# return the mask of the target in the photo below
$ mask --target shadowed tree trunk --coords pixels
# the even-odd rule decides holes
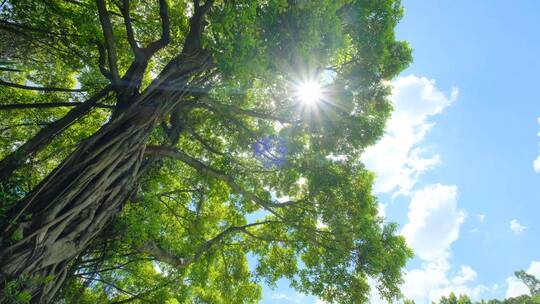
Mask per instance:
[[[33,303],[50,303],[67,276],[72,261],[84,251],[93,239],[101,233],[135,191],[143,169],[146,141],[153,129],[174,110],[183,106],[192,87],[200,84],[203,74],[211,67],[211,57],[200,49],[200,39],[203,26],[201,21],[212,2],[208,1],[204,6],[198,7],[190,22],[190,30],[181,54],[171,61],[162,72],[142,93],[138,94],[132,85],[124,86],[116,85],[116,94],[122,98],[122,106],[118,108],[108,123],[86,140],[33,190],[7,212],[6,220],[0,224],[2,235],[0,239],[0,290],[4,290],[8,282],[20,281],[23,289],[31,293]],[[147,63],[136,62],[128,72],[133,74],[123,77],[136,86],[140,84]],[[4,160],[10,169],[5,178],[35,149],[13,160]],[[43,136],[39,135],[28,142],[36,142],[37,150],[43,143]],[[0,293],[0,304],[10,301],[6,295]],[[46,134],[49,138],[62,129]],[[106,94],[108,87],[98,94]]]
[[[17,278],[34,277],[33,281],[42,279],[51,281],[45,285],[25,286],[42,302],[49,303],[66,276],[68,263],[85,249],[90,241],[99,234],[121,208],[135,190],[141,170],[147,137],[159,121],[181,102],[186,93],[187,78],[193,79],[207,65],[208,57],[200,56],[190,61],[182,60],[182,71],[171,77],[174,81],[167,81],[141,95],[147,97],[137,101],[124,112],[103,127],[95,134],[80,145],[78,149],[9,212],[8,218],[12,221],[3,226],[2,243],[0,254],[2,282]],[[18,232],[22,233],[22,239],[11,243],[10,237]],[[30,214],[32,219],[25,220]]]

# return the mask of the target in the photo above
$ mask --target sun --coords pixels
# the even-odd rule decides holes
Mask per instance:
[[[322,88],[320,84],[315,81],[307,81],[299,84],[296,88],[296,95],[303,103],[308,104],[313,104],[321,100],[322,96]]]

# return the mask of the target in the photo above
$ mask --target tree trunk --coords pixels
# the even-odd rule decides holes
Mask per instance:
[[[0,254],[1,280],[6,281],[21,278],[34,284],[23,286],[32,293],[33,298],[45,303],[50,302],[65,277],[69,261],[76,257],[102,230],[119,210],[133,191],[137,181],[144,151],[144,143],[152,124],[136,125],[130,120],[123,119],[109,124],[86,142],[32,192],[10,212],[9,218],[13,221],[6,226]],[[14,234],[20,239],[13,242]],[[47,284],[41,283],[49,280],[53,280]]]
[[[0,291],[10,282],[23,281],[23,288],[32,294],[32,302],[47,303],[51,301],[66,277],[70,262],[80,254],[96,236],[98,236],[119,211],[136,189],[141,172],[146,140],[155,126],[183,100],[187,90],[188,83],[193,83],[207,66],[209,56],[198,56],[176,61],[144,92],[132,102],[131,106],[112,120],[84,142],[27,196],[8,211],[7,222],[1,224],[2,236],[0,246]],[[9,302],[6,294],[0,295],[0,304]]]

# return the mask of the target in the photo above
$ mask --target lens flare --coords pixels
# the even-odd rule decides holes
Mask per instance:
[[[322,89],[320,84],[314,81],[309,81],[301,83],[297,86],[296,91],[298,97],[303,103],[308,104],[313,104],[321,100],[322,96]]]

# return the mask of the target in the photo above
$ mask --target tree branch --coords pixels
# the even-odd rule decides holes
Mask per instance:
[[[203,254],[207,252],[216,244],[220,242],[223,238],[232,233],[241,231],[243,232],[247,231],[247,228],[259,225],[279,222],[278,221],[265,221],[257,222],[241,226],[231,226],[218,234],[201,245],[199,247],[191,257],[185,258],[179,256],[163,248],[153,241],[149,240],[136,247],[136,249],[143,253],[150,255],[159,261],[170,265],[178,269],[185,268],[199,259]]]
[[[96,0],[100,22],[102,28],[105,41],[105,44],[107,51],[109,66],[109,70],[111,71],[114,82],[116,83],[119,79],[119,75],[117,65],[117,56],[116,47],[113,34],[113,29],[110,20],[110,16],[105,3],[105,0]]]
[[[203,30],[205,25],[203,21],[204,21],[204,17],[213,4],[215,0],[208,0],[201,6],[199,5],[199,1],[194,1],[194,13],[189,22],[190,26],[190,30],[186,38],[183,51],[184,54],[193,54],[198,52],[201,48],[201,38]]]
[[[52,102],[50,103],[24,103],[4,104],[0,104],[0,110],[7,110],[28,109],[44,108],[67,107],[74,107],[79,106],[84,104],[84,102]],[[112,109],[115,107],[111,105],[99,104],[95,104],[94,107],[101,108],[105,108]]]
[[[113,81],[113,78],[111,72],[105,67],[106,63],[106,50],[104,45],[99,41],[96,42],[98,48],[99,56],[98,63],[101,74],[111,81]]]
[[[194,131],[196,130],[190,130],[190,133],[195,139],[196,140],[201,143],[201,144],[204,148],[212,153],[222,156],[230,156],[230,153],[223,152],[218,150],[213,147],[207,142],[199,135]]]
[[[265,201],[254,194],[246,190],[236,183],[232,177],[221,171],[212,168],[206,165],[194,158],[179,150],[172,148],[160,146],[146,146],[146,153],[155,156],[166,156],[180,160],[191,167],[195,169],[201,174],[215,178],[224,182],[229,185],[229,187],[246,198],[258,204],[274,214],[275,214],[271,207],[276,207],[278,208],[285,207],[297,204],[299,202],[293,201],[289,201],[281,203],[271,202]]]
[[[80,35],[74,34],[68,34],[57,32],[53,32],[38,28],[32,27],[27,25],[14,23],[6,20],[0,20],[0,24],[4,24],[5,26],[9,26],[25,30],[42,33],[45,34],[59,37],[66,36],[71,36],[80,37]]]
[[[155,195],[160,196],[168,196],[172,194],[182,193],[186,193],[197,192],[201,191],[201,189],[175,189],[175,190],[158,193]]]
[[[160,0],[160,9],[159,14],[161,19],[162,29],[161,37],[160,39],[150,43],[147,47],[145,47],[144,51],[149,57],[170,43],[170,23],[167,4],[166,0]]]
[[[76,274],[80,276],[86,275],[90,275],[97,274],[110,271],[121,270],[125,269],[124,267],[131,263],[133,263],[139,261],[147,261],[150,259],[148,258],[139,258],[135,259],[129,260],[126,262],[110,267],[102,268],[96,267],[97,269],[92,270],[91,268],[87,271],[79,273]],[[79,270],[81,269],[85,269],[83,268],[79,268]]]
[[[33,154],[39,151],[57,135],[78,119],[87,113],[96,105],[98,101],[105,97],[109,93],[113,86],[109,85],[81,104],[69,111],[65,116],[58,120],[51,123],[42,129],[33,137],[17,149],[17,150],[6,156],[0,161],[0,181],[6,180],[19,166]]]
[[[136,56],[139,54],[139,47],[135,39],[134,34],[133,28],[131,20],[130,9],[130,0],[122,0],[122,6],[119,6],[121,12],[123,17],[127,35],[127,38],[133,52]]]
[[[27,90],[41,91],[48,92],[56,91],[59,92],[83,92],[86,90],[78,89],[59,88],[55,87],[43,87],[29,86],[8,82],[1,80],[0,81],[0,86],[5,86],[10,87]]]
[[[168,264],[176,268],[183,268],[189,265],[192,261],[188,258],[183,258],[176,255],[164,249],[157,244],[153,241],[145,241],[142,245],[136,246],[136,250],[149,255],[153,257],[157,260]]]
[[[4,67],[0,67],[0,71],[15,72],[22,72],[22,70],[18,69]]]
[[[195,1],[195,13],[206,14],[215,1],[213,0],[208,0],[201,6],[199,6],[199,0]]]
[[[292,123],[293,121],[283,118],[275,116],[271,114],[263,113],[251,110],[244,109],[231,105],[219,103],[213,100],[207,96],[204,96],[199,99],[202,103],[198,105],[204,108],[210,109],[215,108],[220,108],[217,110],[223,110],[231,112],[237,114],[242,115],[268,120],[274,120],[283,123]]]
[[[93,281],[97,281],[112,287],[119,291],[132,297],[140,300],[147,303],[149,303],[151,302],[143,298],[138,295],[131,292],[127,291],[116,285],[112,283],[105,280],[101,279],[97,277],[94,277],[78,276],[81,277],[81,278]],[[77,276],[79,275],[74,275]]]

